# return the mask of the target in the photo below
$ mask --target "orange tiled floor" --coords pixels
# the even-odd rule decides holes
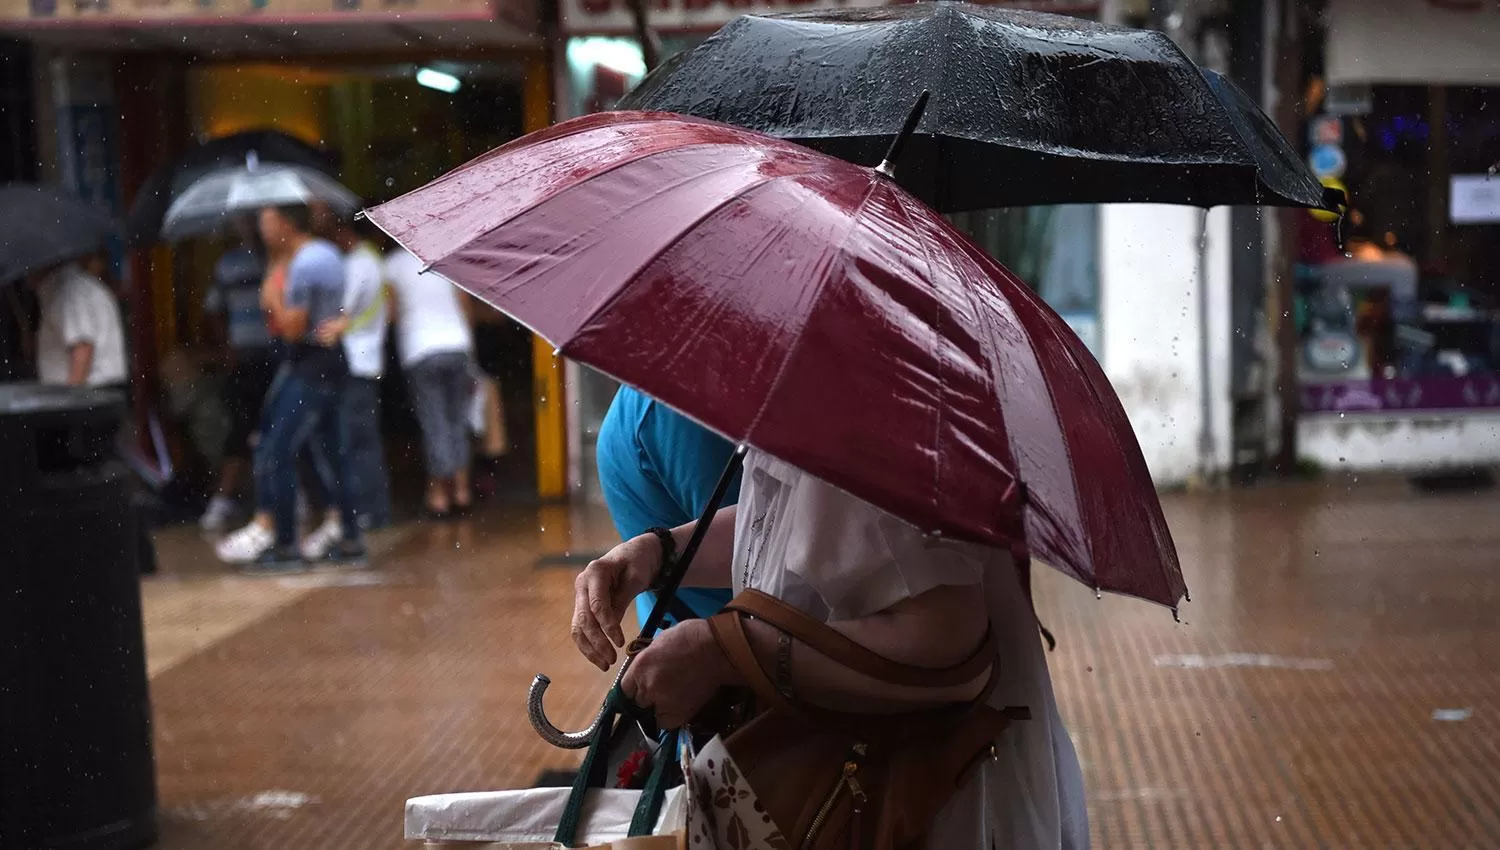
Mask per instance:
[[[1124,599],[1094,600],[1092,592],[1043,571],[1036,587],[1041,616],[1062,642],[1051,660],[1060,699],[1085,765],[1096,848],[1500,848],[1500,522],[1500,495],[1416,495],[1399,481],[1340,481],[1166,500],[1194,596],[1179,626],[1163,609]],[[163,575],[147,579],[148,650],[152,661],[164,849],[401,849],[401,802],[417,793],[527,786],[543,769],[567,766],[575,756],[542,745],[523,720],[524,689],[538,670],[554,677],[549,708],[558,719],[583,723],[607,682],[571,654],[566,633],[572,569],[537,565],[540,556],[595,551],[609,542],[610,526],[597,509],[499,510],[456,525],[416,525],[381,535],[377,571],[359,578],[225,579],[191,532],[173,530],[162,539]]]

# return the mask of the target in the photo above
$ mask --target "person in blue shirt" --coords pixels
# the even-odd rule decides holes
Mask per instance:
[[[596,446],[598,473],[607,508],[621,538],[628,540],[656,527],[671,528],[699,519],[735,449],[732,443],[631,387],[621,386],[601,425]],[[706,617],[718,612],[733,594],[727,589],[680,588],[676,596],[695,616]],[[655,603],[655,595],[647,592],[636,598],[639,619],[644,622]],[[740,487],[740,477],[737,472],[721,506],[736,504]]]

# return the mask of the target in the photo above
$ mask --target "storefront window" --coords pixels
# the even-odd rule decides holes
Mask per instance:
[[[1347,154],[1347,173],[1336,175],[1351,193],[1347,256],[1339,254],[1329,226],[1306,217],[1295,315],[1302,341],[1299,362],[1304,411],[1310,413],[1500,409],[1500,320],[1500,180],[1491,187],[1490,172],[1500,148],[1500,115],[1495,114],[1497,88],[1377,87],[1370,115],[1342,117],[1318,116],[1311,124],[1314,146],[1338,143]]]

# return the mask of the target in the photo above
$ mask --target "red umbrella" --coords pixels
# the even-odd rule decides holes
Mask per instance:
[[[1147,468],[1123,409],[1101,370],[1074,333],[1036,294],[943,219],[880,174],[752,131],[668,114],[618,112],[587,116],[529,135],[370,212],[370,217],[430,267],[547,338],[563,354],[638,388],[731,439],[752,445],[926,530],[1030,553],[1090,586],[1174,606],[1186,594],[1179,563]]]

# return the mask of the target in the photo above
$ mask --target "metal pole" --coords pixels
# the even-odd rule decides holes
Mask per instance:
[[[1280,447],[1277,463],[1278,471],[1284,475],[1294,474],[1298,460],[1298,426],[1300,411],[1300,390],[1297,367],[1299,342],[1295,319],[1295,256],[1299,247],[1298,216],[1307,214],[1301,210],[1285,209],[1277,212],[1279,228],[1274,266],[1274,296],[1267,314],[1275,323],[1277,347],[1277,387],[1280,406]],[[1272,0],[1275,25],[1268,41],[1276,45],[1274,88],[1277,107],[1273,116],[1284,134],[1295,146],[1301,139],[1300,126],[1303,44],[1299,3],[1283,0]]]

